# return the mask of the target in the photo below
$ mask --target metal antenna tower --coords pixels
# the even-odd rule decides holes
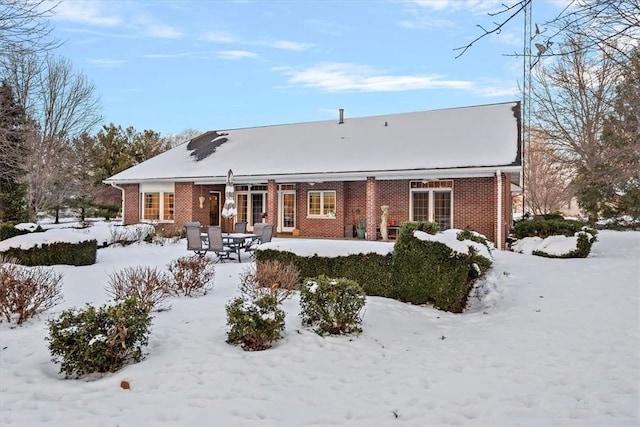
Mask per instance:
[[[531,103],[531,97],[530,93],[532,84],[531,70],[532,66],[531,46],[534,36],[532,36],[532,0],[525,0],[524,13],[523,38],[523,74],[522,97],[522,111],[521,148],[521,158],[522,172],[520,175],[520,186],[523,192],[522,213],[525,213],[526,200],[524,191],[525,189],[526,158],[525,153],[530,148]]]

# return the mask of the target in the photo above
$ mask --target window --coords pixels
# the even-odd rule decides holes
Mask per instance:
[[[174,220],[174,193],[164,192],[163,195],[163,220]]]
[[[434,222],[438,224],[441,230],[445,230],[452,227],[452,193],[453,181],[449,180],[441,181],[413,181],[410,183],[411,199],[411,206],[412,221],[425,221]]]
[[[155,192],[153,193],[144,193],[143,197],[144,203],[143,219],[150,220],[160,220],[160,193]]]
[[[313,217],[322,217],[335,218],[336,206],[336,191],[308,191],[308,216]]]
[[[141,220],[146,221],[174,221],[175,197],[173,190],[173,185],[161,184],[141,186]]]

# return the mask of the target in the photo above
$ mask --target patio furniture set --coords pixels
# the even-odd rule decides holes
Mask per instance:
[[[233,232],[229,233],[222,232],[221,226],[208,225],[206,231],[202,233],[202,225],[198,222],[187,222],[185,226],[187,241],[187,250],[191,251],[200,256],[205,256],[208,252],[216,255],[219,262],[237,258],[237,262],[242,262],[242,251],[249,255],[251,259],[255,258],[255,250],[260,244],[270,242],[273,235],[273,224],[258,223],[254,225],[253,233],[247,232],[247,222],[239,222],[235,224]]]

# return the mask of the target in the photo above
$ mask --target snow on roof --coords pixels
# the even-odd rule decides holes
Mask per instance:
[[[119,183],[149,181],[190,181],[207,180],[212,183],[224,183],[228,169],[233,170],[237,183],[251,182],[252,178],[268,176],[297,179],[302,176],[338,174],[337,179],[350,175],[377,176],[376,172],[437,170],[441,169],[519,166],[518,102],[509,102],[489,105],[344,119],[344,124],[335,120],[228,130],[210,131],[197,138],[212,136],[217,142],[212,153],[198,161],[185,143],[109,178],[106,183]],[[221,138],[228,139],[220,143]]]

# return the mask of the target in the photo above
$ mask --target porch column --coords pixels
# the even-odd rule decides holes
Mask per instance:
[[[378,211],[377,204],[377,186],[375,177],[367,177],[366,182],[366,240],[377,240],[377,233],[376,229],[377,225],[377,215]]]
[[[266,222],[274,225],[274,230],[279,232],[278,217],[278,198],[277,185],[275,180],[271,179],[268,180],[267,193],[267,215]]]

